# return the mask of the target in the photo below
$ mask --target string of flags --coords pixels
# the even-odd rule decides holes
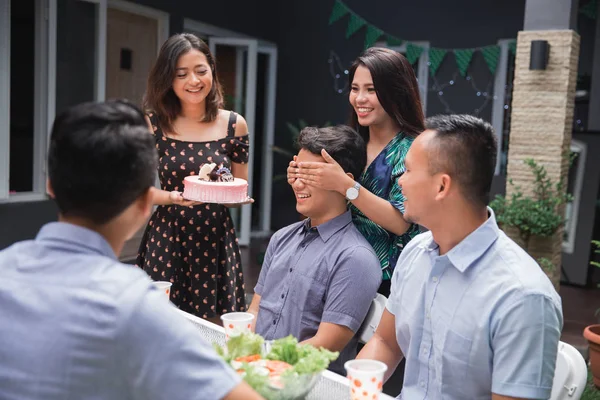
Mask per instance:
[[[467,75],[467,71],[473,57],[477,52],[481,53],[492,75],[495,74],[499,60],[500,54],[500,46],[496,45],[490,45],[481,47],[448,49],[444,48],[432,47],[426,48],[417,44],[396,37],[382,30],[368,22],[345,5],[342,0],[335,0],[329,19],[329,25],[332,25],[347,16],[346,35],[347,40],[349,38],[364,28],[365,34],[364,48],[372,47],[377,41],[385,41],[388,46],[397,46],[406,45],[405,55],[410,63],[414,65],[424,51],[428,51],[429,57],[429,67],[431,75],[435,76],[440,66],[448,54],[453,54],[457,63],[460,74],[464,77]],[[509,49],[514,55],[516,51],[516,40],[509,43]],[[592,3],[598,0],[591,0]]]

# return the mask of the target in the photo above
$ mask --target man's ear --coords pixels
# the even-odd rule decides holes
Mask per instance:
[[[55,198],[54,191],[52,187],[52,185],[49,179],[46,179],[46,192],[49,197],[53,199]]]
[[[436,200],[442,200],[448,197],[450,191],[453,183],[451,177],[447,174],[441,174],[439,178],[438,185],[438,189],[437,187],[438,192],[436,196]]]
[[[149,217],[151,213],[154,202],[154,198],[156,194],[157,190],[155,187],[150,187],[145,192],[141,194],[137,201],[141,212],[145,217]]]
[[[346,174],[351,178],[354,180],[355,179],[352,173],[348,172]]]

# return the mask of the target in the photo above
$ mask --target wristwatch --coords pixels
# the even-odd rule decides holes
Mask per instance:
[[[351,201],[356,199],[357,198],[359,194],[359,190],[361,186],[358,182],[355,182],[354,186],[347,189],[346,192],[346,199]]]

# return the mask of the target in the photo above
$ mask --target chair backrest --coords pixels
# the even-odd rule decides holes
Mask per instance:
[[[373,300],[370,307],[366,317],[362,324],[357,333],[360,343],[366,343],[373,335],[380,321],[387,302],[387,298],[381,294],[377,293],[377,296]]]
[[[571,345],[564,342],[559,342],[554,378],[550,400],[577,400],[581,397],[587,382],[587,365],[583,357],[578,350]]]

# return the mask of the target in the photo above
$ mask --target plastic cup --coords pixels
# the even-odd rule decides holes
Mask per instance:
[[[387,365],[380,361],[368,359],[349,360],[343,365],[347,372],[347,377],[350,382],[350,394],[351,400],[366,399],[370,399],[377,400],[382,390],[384,375],[387,369]]]
[[[163,281],[156,281],[152,283],[154,284],[154,286],[165,293],[167,297],[167,299],[170,299],[170,292],[172,284],[171,282]]]
[[[237,336],[243,333],[251,333],[251,325],[254,318],[253,314],[246,312],[233,312],[224,314],[220,317],[222,321],[226,336],[227,341],[230,337]]]

